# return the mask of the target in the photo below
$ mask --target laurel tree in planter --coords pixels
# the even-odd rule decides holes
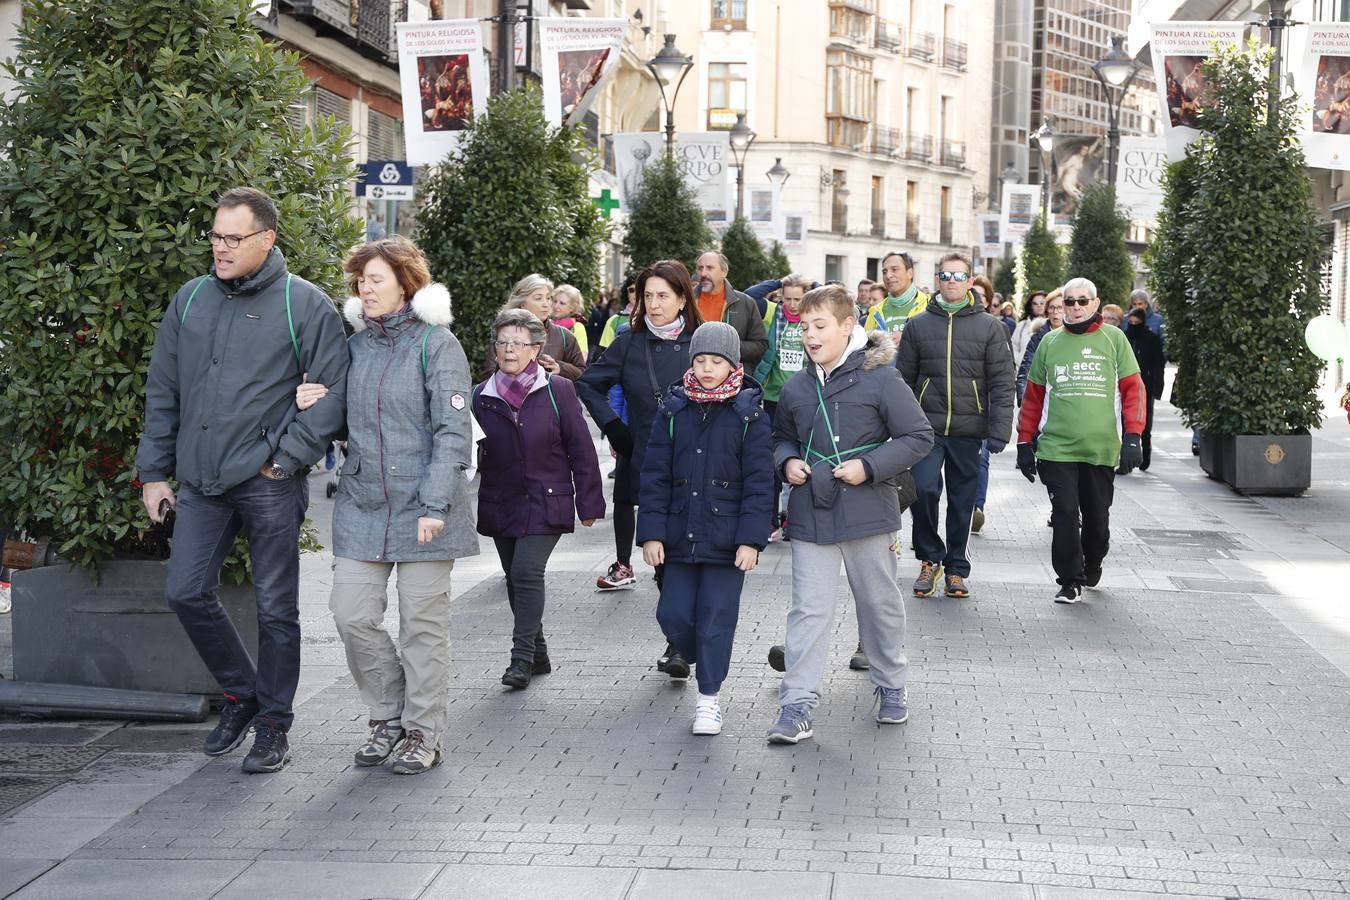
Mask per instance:
[[[1074,216],[1067,270],[1068,278],[1081,276],[1093,280],[1102,304],[1115,304],[1126,308],[1133,285],[1134,266],[1125,243],[1130,224],[1129,216],[1117,205],[1114,187],[1103,182],[1094,182],[1082,191]]]
[[[1321,245],[1304,155],[1298,140],[1298,98],[1288,97],[1277,104],[1273,118],[1267,116],[1269,49],[1220,49],[1204,64],[1206,81],[1214,86],[1210,104],[1201,111],[1204,133],[1189,150],[1196,167],[1194,191],[1182,212],[1182,237],[1190,251],[1189,276],[1195,294],[1194,373],[1190,402],[1193,420],[1207,438],[1223,441],[1219,475],[1233,487],[1243,491],[1296,493],[1309,485],[1311,443],[1307,433],[1321,423],[1321,406],[1316,392],[1323,365],[1305,345],[1305,324],[1326,308],[1320,282]],[[1257,451],[1250,467],[1242,460],[1244,449]],[[1262,472],[1272,483],[1259,484]]]
[[[351,215],[347,184],[355,172],[344,147],[349,134],[329,119],[304,129],[289,124],[285,113],[310,90],[296,56],[271,49],[249,19],[250,3],[239,0],[32,0],[26,2],[14,60],[8,67],[18,92],[0,105],[0,362],[4,369],[0,407],[0,521],[33,536],[52,536],[61,556],[87,569],[110,557],[164,557],[165,535],[148,521],[132,467],[142,426],[145,378],[159,319],[178,286],[210,269],[209,231],[217,195],[236,185],[254,185],[277,198],[280,212],[279,244],[293,272],[337,293],[341,288],[340,261],[361,234]],[[246,577],[245,561],[236,555],[225,575],[234,583]]]

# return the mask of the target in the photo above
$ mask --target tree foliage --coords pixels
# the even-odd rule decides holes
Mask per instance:
[[[1184,235],[1185,210],[1196,189],[1196,160],[1188,155],[1183,160],[1170,164],[1165,171],[1162,186],[1164,195],[1153,238],[1145,254],[1145,261],[1150,270],[1149,287],[1166,323],[1166,351],[1169,360],[1177,365],[1169,401],[1182,412],[1182,417],[1188,426],[1196,425],[1193,407],[1194,385],[1198,362],[1196,342],[1198,323],[1196,319],[1198,308],[1190,281],[1193,255]]]
[[[1179,263],[1194,298],[1194,308],[1183,319],[1183,354],[1193,368],[1188,409],[1190,421],[1210,435],[1283,434],[1313,429],[1321,422],[1321,406],[1316,391],[1323,366],[1303,342],[1306,323],[1326,308],[1320,280],[1321,245],[1313,199],[1300,143],[1298,100],[1293,96],[1278,103],[1272,120],[1267,115],[1269,49],[1218,48],[1204,64],[1204,75],[1212,88],[1211,101],[1201,112],[1202,136],[1189,148],[1194,183],[1173,224],[1172,263]],[[1169,342],[1175,350],[1177,338],[1169,320]]]
[[[1013,257],[1004,257],[999,261],[994,273],[992,281],[995,292],[1002,294],[1006,300],[1012,300],[1017,291],[1016,276],[1016,264]]]
[[[768,269],[769,273],[766,278],[775,278],[780,279],[793,272],[791,261],[781,243],[775,240],[767,251]]]
[[[1114,188],[1105,182],[1098,181],[1091,184],[1082,192],[1074,216],[1067,270],[1068,277],[1086,277],[1095,284],[1103,304],[1112,303],[1125,308],[1134,283],[1134,266],[1125,242],[1130,224],[1129,216],[1117,205]]]
[[[673,259],[683,262],[692,272],[698,255],[712,246],[713,240],[694,192],[687,186],[675,160],[662,154],[647,166],[642,183],[635,196],[630,199],[626,233],[623,240],[623,252],[634,272],[662,259]]]
[[[1044,217],[1038,215],[1024,238],[1021,256],[1025,274],[1027,288],[1031,291],[1043,290],[1047,292],[1062,286],[1065,280],[1065,273],[1063,252],[1057,243],[1053,234],[1048,228]]]
[[[775,273],[767,253],[746,219],[738,217],[723,235],[721,244],[722,252],[728,259],[730,282],[741,289],[772,277],[780,278],[789,273],[785,271]]]
[[[428,257],[433,276],[447,286],[454,299],[455,331],[475,369],[486,361],[490,326],[516,280],[535,271],[558,283],[570,283],[592,301],[601,288],[599,248],[608,237],[609,225],[589,198],[588,174],[595,166],[594,152],[578,128],[553,128],[545,120],[540,88],[528,83],[524,88],[496,96],[464,130],[458,147],[429,174],[417,216],[419,244]]]
[[[0,520],[31,535],[53,537],[62,556],[87,567],[113,555],[164,555],[166,535],[148,521],[132,467],[143,422],[145,380],[156,331],[167,302],[184,281],[208,271],[212,258],[207,240],[217,196],[231,186],[252,185],[276,197],[280,211],[279,244],[293,272],[336,292],[341,286],[340,261],[361,234],[351,215],[348,182],[355,174],[345,148],[349,133],[329,119],[300,130],[285,115],[310,88],[294,54],[281,54],[265,43],[250,18],[250,3],[233,0],[28,0],[9,71],[18,91],[0,106],[0,360],[3,371],[0,429],[7,441],[0,455]]]

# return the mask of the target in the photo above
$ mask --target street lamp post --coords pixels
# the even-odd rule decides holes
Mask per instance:
[[[1138,64],[1123,48],[1123,36],[1113,36],[1111,50],[1100,60],[1092,66],[1094,73],[1102,87],[1107,100],[1108,128],[1107,182],[1113,189],[1116,182],[1116,171],[1120,133],[1119,128],[1120,112],[1129,87],[1138,72]],[[1113,100],[1114,90],[1119,90],[1119,95]]]
[[[790,173],[786,168],[782,166],[782,157],[776,157],[774,165],[766,172],[766,176],[770,183],[777,187],[781,188],[790,177]]]
[[[729,142],[734,161],[737,167],[737,199],[736,214],[737,218],[743,218],[744,182],[745,157],[757,134],[747,125],[744,113],[738,113],[736,122],[729,134]]]
[[[646,66],[656,79],[666,114],[666,140],[667,156],[672,155],[675,131],[673,112],[678,92],[693,65],[692,57],[681,53],[675,46],[675,34],[664,34],[664,45]],[[673,90],[667,95],[666,87],[674,82]]]
[[[1286,26],[1297,23],[1290,22],[1285,18],[1287,9],[1287,0],[1269,0],[1269,15],[1265,24],[1270,31],[1270,42],[1273,49],[1273,54],[1270,66],[1270,87],[1268,97],[1267,122],[1273,124],[1275,120],[1281,93],[1282,47],[1282,32]]]
[[[1048,229],[1050,226],[1049,216],[1050,186],[1050,169],[1052,162],[1052,152],[1056,133],[1046,117],[1034,135],[1041,154],[1042,166],[1042,196],[1041,201],[1042,217]]]

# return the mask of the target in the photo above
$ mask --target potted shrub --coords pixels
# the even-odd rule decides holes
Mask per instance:
[[[1269,106],[1269,49],[1218,48],[1203,67],[1211,91],[1208,105],[1201,111],[1203,134],[1189,149],[1186,165],[1173,171],[1188,176],[1189,185],[1170,177],[1167,209],[1160,228],[1169,245],[1154,257],[1155,273],[1164,264],[1173,270],[1154,277],[1176,282],[1161,293],[1168,316],[1168,352],[1186,372],[1179,385],[1186,422],[1202,431],[1201,454],[1208,471],[1242,493],[1300,494],[1311,484],[1311,430],[1320,423],[1321,411],[1316,391],[1323,365],[1304,344],[1304,326],[1326,306],[1320,283],[1321,244],[1317,218],[1297,132],[1297,98],[1289,97]]]
[[[217,689],[163,599],[163,564],[170,536],[149,522],[132,468],[143,419],[145,377],[159,319],[179,284],[210,269],[209,231],[216,197],[231,186],[254,185],[277,197],[281,215],[279,243],[293,271],[334,291],[341,289],[340,259],[361,233],[350,213],[347,132],[328,120],[302,130],[285,117],[310,88],[295,56],[278,53],[265,43],[251,20],[251,3],[231,0],[32,0],[27,3],[10,71],[18,91],[0,106],[0,359],[4,374],[0,424],[7,441],[0,451],[0,522],[21,539],[45,540],[63,563],[13,575],[15,672],[23,679],[170,691]],[[257,626],[246,587],[226,599],[245,635]],[[247,559],[237,551],[225,570],[227,582],[247,582]]]

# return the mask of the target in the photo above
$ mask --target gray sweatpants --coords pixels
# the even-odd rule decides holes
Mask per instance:
[[[335,559],[334,582],[329,604],[345,648],[348,665],[363,701],[369,706],[371,720],[400,719],[406,731],[420,730],[430,746],[439,746],[448,721],[448,697],[450,594],[453,560],[388,563]],[[398,570],[399,644],[398,649],[383,625],[389,576],[396,565]]]
[[[906,623],[903,596],[897,583],[897,561],[891,548],[894,535],[887,533],[835,544],[816,544],[798,540],[792,541],[792,599],[786,628],[786,671],[780,686],[780,705],[806,704],[813,709],[817,704],[830,644],[841,561],[854,599],[861,643],[870,663],[869,674],[874,685],[887,688],[905,687],[908,663],[903,651]]]

